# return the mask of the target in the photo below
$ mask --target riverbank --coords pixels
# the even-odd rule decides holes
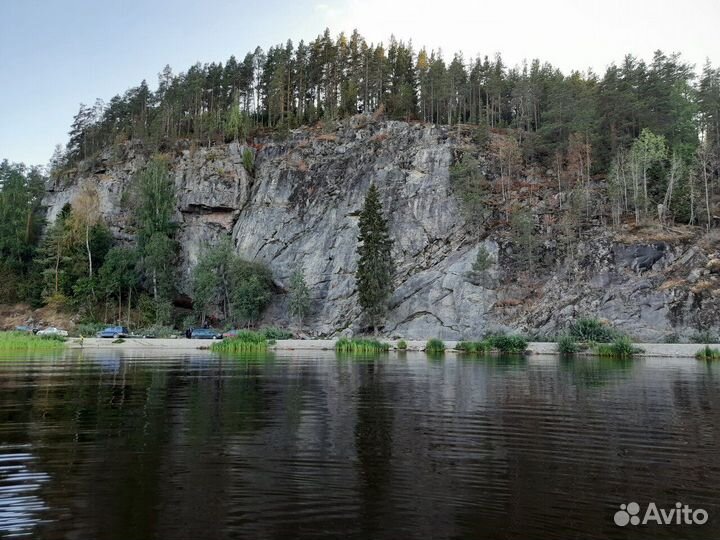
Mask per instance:
[[[126,338],[120,343],[116,343],[111,339],[85,338],[81,343],[79,338],[72,338],[66,343],[69,348],[120,350],[148,350],[187,351],[210,350],[213,340],[165,339]],[[653,343],[638,343],[634,345],[644,350],[638,357],[694,358],[697,351],[705,346],[705,344],[675,344]],[[334,350],[336,340],[332,339],[325,340],[278,340],[268,350],[287,351],[299,350],[310,351],[321,351]],[[558,355],[557,343],[551,342],[530,342],[527,350],[529,355]],[[406,341],[408,351],[423,351],[427,341]],[[453,348],[457,345],[458,341],[444,341],[449,353],[454,353]],[[387,340],[391,347],[395,347],[398,341]],[[711,347],[720,348],[720,344],[710,344]]]

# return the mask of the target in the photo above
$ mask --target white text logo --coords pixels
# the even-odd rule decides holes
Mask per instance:
[[[614,515],[614,521],[617,526],[656,524],[659,525],[701,525],[706,523],[708,519],[708,513],[703,509],[693,509],[688,505],[677,502],[673,508],[668,509],[662,508],[658,508],[654,502],[649,503],[641,518],[641,509],[639,504],[635,502],[630,503],[620,505],[620,509]]]

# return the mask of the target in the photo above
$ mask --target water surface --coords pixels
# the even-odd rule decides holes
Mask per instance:
[[[280,354],[231,359],[208,355],[145,358],[119,353],[65,352],[56,356],[0,357],[0,537],[66,539],[385,538],[720,538],[718,491],[720,482],[720,377],[717,366],[689,360],[563,360],[551,357],[525,359],[433,358],[411,353],[356,359],[326,353]],[[704,526],[615,526],[612,519],[620,504],[633,501],[671,508],[677,500],[708,511],[711,520]]]

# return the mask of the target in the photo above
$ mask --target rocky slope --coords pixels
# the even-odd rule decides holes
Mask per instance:
[[[720,318],[720,255],[717,237],[687,231],[616,235],[600,225],[582,235],[574,257],[551,262],[521,273],[512,262],[513,243],[503,227],[467,227],[449,175],[457,134],[442,127],[394,122],[377,122],[358,117],[329,131],[297,130],[285,141],[254,144],[255,170],[250,175],[243,166],[243,146],[236,143],[206,148],[177,148],[172,158],[182,250],[179,290],[187,292],[187,278],[204,247],[229,234],[240,256],[268,263],[282,292],[295,268],[303,267],[313,296],[313,310],[306,324],[313,334],[328,335],[362,330],[362,317],[357,305],[354,276],[358,215],[370,182],[378,184],[394,238],[398,275],[384,334],[411,338],[440,337],[448,339],[473,338],[489,330],[514,329],[551,334],[578,316],[599,316],[644,340],[662,340],[674,334],[685,338],[699,329],[716,329]],[[105,153],[92,164],[83,164],[71,178],[50,187],[46,197],[50,221],[88,182],[98,187],[103,215],[118,238],[132,242],[133,231],[128,221],[127,194],[133,177],[149,157],[137,141]],[[541,215],[553,203],[551,190],[539,179],[530,177],[514,192],[519,202],[534,208],[548,262],[556,250]],[[481,242],[498,261],[480,280],[468,275]],[[279,293],[266,315],[267,322],[286,325],[286,295]]]

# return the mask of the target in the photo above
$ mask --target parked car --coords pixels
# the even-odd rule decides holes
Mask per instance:
[[[37,332],[37,335],[42,336],[57,336],[66,337],[68,336],[68,332],[64,330],[53,327],[49,327],[44,329]]]
[[[15,331],[22,332],[30,333],[34,333],[37,331],[36,330],[29,326],[25,325],[20,325],[15,327]]]
[[[97,334],[97,337],[102,338],[124,338],[129,336],[130,332],[126,327],[120,326],[111,326],[106,328]]]
[[[191,335],[191,339],[223,339],[223,334],[215,329],[197,328],[192,330]]]

